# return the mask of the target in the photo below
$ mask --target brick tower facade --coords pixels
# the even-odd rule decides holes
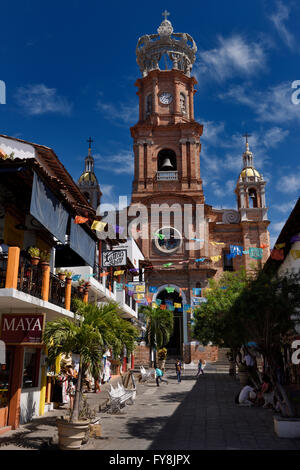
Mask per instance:
[[[238,210],[218,210],[205,203],[200,168],[201,137],[204,127],[194,120],[194,99],[196,79],[190,75],[197,48],[195,42],[188,34],[182,33],[173,34],[173,27],[166,18],[158,29],[158,34],[146,35],[139,39],[137,47],[137,60],[143,76],[136,83],[139,100],[139,121],[131,130],[134,152],[134,177],[130,210],[136,213],[139,207],[144,216],[141,223],[142,235],[138,241],[145,258],[154,269],[145,270],[146,285],[158,288],[152,298],[167,304],[170,300],[183,306],[174,310],[174,333],[168,346],[169,354],[181,356],[187,363],[199,357],[212,359],[216,353],[214,348],[203,348],[192,340],[190,330],[190,313],[184,306],[199,301],[192,298],[203,296],[209,279],[219,275],[225,270],[235,270],[242,265],[248,266],[254,260],[245,255],[228,260],[229,245],[242,245],[246,251],[251,247],[259,247],[263,244],[269,245],[267,210],[265,203],[265,183],[263,178],[253,166],[253,157],[248,145],[243,156],[244,166],[237,183],[236,191],[238,202]],[[262,263],[268,258],[269,250],[264,248]]]

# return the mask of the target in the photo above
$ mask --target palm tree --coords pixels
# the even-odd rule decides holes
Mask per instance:
[[[78,421],[81,398],[83,372],[89,365],[91,369],[92,374],[100,369],[103,353],[110,347],[115,353],[119,355],[125,344],[129,351],[132,351],[134,347],[134,342],[138,335],[138,333],[135,327],[119,316],[120,311],[118,304],[112,302],[98,306],[95,304],[87,304],[77,299],[75,305],[77,310],[73,320],[64,318],[49,322],[46,325],[44,333],[44,341],[48,349],[48,355],[51,363],[58,355],[63,353],[67,355],[76,351],[80,356],[78,378],[73,409],[71,412],[70,422],[74,422]]]
[[[173,331],[174,320],[172,311],[165,310],[158,308],[154,309],[150,307],[143,307],[142,312],[146,317],[147,321],[146,334],[146,344],[150,346],[150,355],[152,350],[156,350],[161,348],[168,343],[170,338]]]

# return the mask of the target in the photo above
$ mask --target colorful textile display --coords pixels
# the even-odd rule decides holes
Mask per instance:
[[[254,259],[262,259],[263,251],[263,249],[262,248],[250,247],[249,250],[249,256]]]

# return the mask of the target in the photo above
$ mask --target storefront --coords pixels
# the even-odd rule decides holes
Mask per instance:
[[[33,416],[39,415],[40,396],[41,384],[41,364],[44,360],[42,338],[45,321],[45,314],[2,314],[1,323],[1,340],[5,343],[6,349],[5,360],[5,364],[0,364],[0,428],[10,426],[14,429],[23,423],[30,421]]]

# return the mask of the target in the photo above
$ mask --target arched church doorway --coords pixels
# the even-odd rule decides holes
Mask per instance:
[[[183,331],[183,316],[182,309],[174,308],[174,303],[179,303],[183,306],[183,301],[182,297],[175,287],[173,292],[169,292],[164,288],[157,293],[156,299],[162,300],[161,305],[166,305],[166,309],[172,310],[174,318],[174,326],[173,333],[166,347],[168,352],[168,357],[172,356],[180,358],[182,357]]]

